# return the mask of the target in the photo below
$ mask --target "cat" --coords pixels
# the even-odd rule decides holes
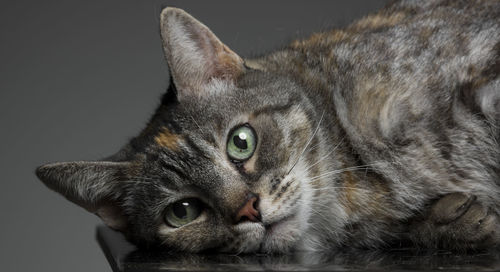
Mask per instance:
[[[37,168],[36,174],[47,186],[101,218],[109,227],[123,232],[128,239],[140,246],[191,252],[248,252],[281,253],[297,250],[325,251],[341,248],[385,248],[408,242],[415,247],[466,250],[485,249],[499,244],[500,178],[500,1],[403,0],[397,2],[346,27],[312,35],[307,39],[295,41],[281,49],[259,57],[243,59],[225,45],[204,25],[181,9],[168,7],[161,12],[161,38],[172,81],[157,110],[142,132],[114,155],[99,161],[50,163]]]

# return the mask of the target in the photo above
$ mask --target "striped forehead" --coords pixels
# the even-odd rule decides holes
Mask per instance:
[[[178,133],[170,129],[166,126],[162,126],[154,136],[153,150],[159,150],[159,152],[171,157],[172,160],[175,157],[176,162],[183,163],[179,159],[183,160],[195,158],[204,158],[209,159],[216,158],[220,158],[221,155],[219,151],[224,144],[224,136],[217,130],[220,128],[208,127],[207,124],[200,126],[192,117],[191,120],[194,124],[188,129],[184,128]]]
[[[203,136],[195,133],[185,133],[177,134],[165,127],[163,127],[154,137],[154,141],[150,147],[150,154],[152,155],[149,159],[150,168],[150,175],[154,175],[164,181],[163,184],[172,189],[176,190],[188,185],[199,185],[199,180],[204,180],[202,177],[207,174],[206,171],[213,168],[214,161],[221,156],[216,148],[212,144],[205,140]]]

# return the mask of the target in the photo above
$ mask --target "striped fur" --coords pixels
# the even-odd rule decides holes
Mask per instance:
[[[342,247],[379,248],[410,239],[421,247],[442,247],[458,249],[475,249],[499,243],[500,235],[497,230],[500,200],[500,1],[477,0],[473,1],[418,0],[395,2],[376,14],[370,15],[347,27],[313,35],[308,39],[295,41],[282,49],[254,59],[242,59],[219,41],[208,28],[180,9],[168,8],[162,12],[161,26],[165,52],[174,81],[147,127],[119,153],[105,160],[100,167],[87,163],[51,164],[38,169],[38,175],[51,188],[63,194],[70,200],[101,216],[139,245],[156,246],[192,252],[215,250],[222,252],[285,252],[293,250],[326,250]],[[255,131],[258,139],[255,154],[246,162],[233,162],[227,155],[226,146],[230,132],[240,124],[249,124]],[[162,219],[167,205],[187,197],[200,199],[207,206],[196,220],[180,228],[169,227]],[[261,221],[235,224],[231,220],[250,194],[257,195]],[[101,207],[114,207],[103,212]]]

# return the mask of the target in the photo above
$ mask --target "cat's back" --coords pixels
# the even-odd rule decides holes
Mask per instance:
[[[348,130],[363,135],[375,145],[382,144],[382,139],[397,141],[406,136],[397,134],[436,121],[436,114],[443,118],[436,127],[445,127],[454,111],[453,107],[462,107],[474,114],[479,112],[495,122],[500,116],[500,92],[498,80],[500,69],[500,1],[495,0],[459,1],[397,1],[380,12],[366,17],[352,24],[345,29],[316,34],[306,40],[296,42],[290,47],[303,52],[313,52],[321,56],[322,70],[327,73],[328,89],[334,93],[336,108],[340,118]]]
[[[498,66],[498,61],[500,49],[500,1],[495,0],[455,1],[433,0],[429,1],[416,1],[409,0],[397,2],[376,14],[368,16],[354,23],[344,30],[340,31],[343,35],[334,31],[330,33],[323,33],[322,41],[326,41],[325,51],[333,50],[331,60],[339,65],[355,66],[361,72],[372,72],[380,76],[385,76],[389,79],[404,81],[405,77],[411,74],[414,81],[418,80],[421,84],[430,85],[443,84],[450,86],[459,82],[472,81],[481,77],[481,73],[485,70],[490,70]],[[340,36],[345,36],[336,42],[330,43]]]
[[[406,205],[412,209],[426,197],[430,198],[456,190],[473,191],[486,202],[495,202],[497,198],[500,161],[500,0],[454,1],[409,1],[396,2],[379,12],[361,19],[344,29],[315,34],[311,38],[293,43],[290,48],[313,65],[321,63],[321,69],[315,68],[306,76],[320,82],[331,95],[337,119],[356,153],[360,155],[363,164],[373,164],[376,172],[393,185],[401,200],[401,207]],[[316,55],[319,61],[311,61]]]
[[[478,0],[474,1],[398,1],[380,12],[364,18],[343,30],[335,30],[295,44],[296,48],[304,51],[315,50],[323,56],[322,64],[328,81],[327,86],[332,95],[337,116],[354,148],[361,156],[365,163],[377,163],[377,171],[396,184],[404,184],[399,190],[416,193],[404,196],[442,193],[455,190],[476,190],[489,201],[498,198],[497,194],[492,193],[498,184],[500,159],[500,21],[500,0]],[[426,188],[425,194],[419,188]],[[481,182],[484,187],[476,186]]]

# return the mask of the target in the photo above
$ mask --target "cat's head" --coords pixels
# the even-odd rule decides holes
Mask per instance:
[[[118,153],[102,161],[53,163],[39,167],[35,173],[47,186],[63,195],[71,201],[98,215],[109,226],[123,232],[134,242],[145,245],[159,245],[169,248],[194,252],[210,249],[229,252],[269,251],[288,251],[301,237],[308,224],[311,195],[310,173],[316,166],[306,164],[305,146],[315,144],[316,138],[312,141],[318,118],[299,86],[288,78],[270,74],[263,69],[253,68],[221,42],[208,28],[180,9],[166,8],[161,15],[161,33],[166,57],[173,81],[161,104],[145,129]]]

